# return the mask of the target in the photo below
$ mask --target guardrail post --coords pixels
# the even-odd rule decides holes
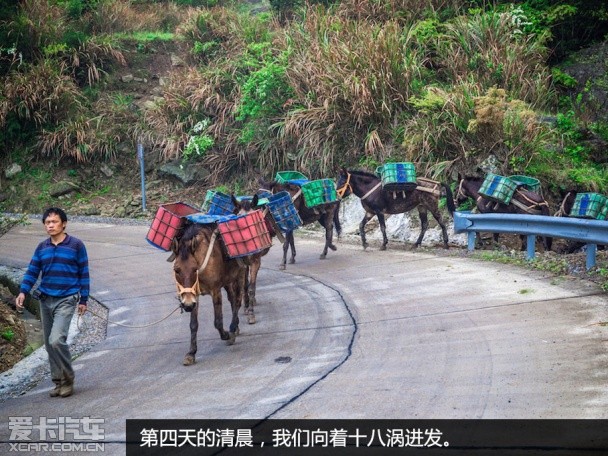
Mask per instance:
[[[531,260],[534,259],[535,255],[535,250],[536,236],[534,235],[528,235],[527,238],[527,260]]]
[[[476,237],[476,232],[472,231],[469,231],[467,234],[467,243],[468,251],[472,251],[475,249]]]
[[[586,247],[586,269],[588,270],[595,266],[597,246],[596,244],[587,244]]]
[[[142,196],[142,211],[146,213],[146,195],[145,176],[144,153],[143,145],[139,142],[137,145],[137,154],[140,165],[141,190]]]

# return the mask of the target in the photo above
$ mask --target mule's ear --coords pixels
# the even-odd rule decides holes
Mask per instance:
[[[251,207],[256,207],[258,205],[259,199],[258,195],[256,194],[255,194],[252,199],[251,202]]]
[[[191,252],[193,255],[195,254],[198,247],[199,241],[198,236],[194,236],[191,241],[190,244],[190,248]]]
[[[177,238],[173,238],[170,246],[171,254],[166,260],[167,262],[171,262],[175,260],[178,250],[179,244],[179,240],[178,242]]]
[[[234,195],[235,194],[231,194],[231,196],[232,204],[237,208],[241,207],[240,206],[240,204]]]

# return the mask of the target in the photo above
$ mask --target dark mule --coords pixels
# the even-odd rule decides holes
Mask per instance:
[[[368,246],[365,233],[365,226],[375,215],[378,219],[383,237],[383,243],[380,250],[385,250],[388,242],[385,223],[385,215],[405,213],[418,208],[421,225],[421,230],[414,247],[420,246],[428,226],[428,211],[432,214],[442,229],[444,248],[449,248],[447,229],[440,212],[438,203],[440,196],[439,186],[443,188],[447,197],[447,205],[449,213],[453,216],[455,208],[451,190],[446,184],[423,179],[419,180],[418,187],[410,192],[398,192],[386,191],[382,189],[380,178],[374,174],[365,171],[349,170],[342,168],[338,177],[338,192],[341,197],[345,197],[352,193],[360,198],[365,214],[359,226],[359,230],[364,249]]]
[[[279,183],[275,181],[269,182],[259,181],[263,187],[260,191],[267,191],[274,194],[283,191],[287,191],[291,196],[295,207],[302,221],[303,225],[307,225],[318,221],[325,229],[325,244],[320,259],[325,259],[329,248],[334,251],[338,249],[333,243],[333,231],[334,226],[338,235],[342,232],[339,220],[339,201],[312,208],[308,208],[305,203],[300,186],[288,183]],[[290,264],[295,263],[296,250],[293,231],[285,233],[285,241],[283,245],[283,258],[279,269],[285,269],[288,248],[291,248],[291,253]]]
[[[579,193],[574,190],[569,190],[571,191],[566,192],[559,209],[553,216],[560,217],[569,217],[569,215],[576,199],[577,193]]]
[[[180,305],[186,311],[191,313],[190,325],[191,335],[190,349],[185,358],[183,364],[188,365],[194,364],[197,347],[198,315],[198,296],[210,294],[212,299],[214,310],[214,324],[219,333],[222,340],[227,340],[229,344],[233,344],[239,331],[239,323],[238,312],[243,298],[246,270],[237,260],[229,259],[223,252],[218,232],[211,227],[197,224],[190,224],[185,226],[181,234],[173,240],[172,250],[174,257],[174,273]],[[221,291],[223,287],[226,291],[232,310],[232,319],[228,333],[223,328],[222,297]]]
[[[520,187],[516,189],[511,201],[508,205],[494,201],[484,197],[479,192],[484,180],[483,178],[475,177],[462,177],[459,182],[458,189],[456,193],[455,204],[461,204],[469,198],[475,200],[477,210],[481,213],[500,213],[542,215],[551,216],[549,206],[546,200],[538,193],[526,190]],[[551,250],[552,238],[548,237],[544,237],[542,241],[545,251]],[[521,250],[526,250],[526,236],[520,236],[521,240]],[[493,233],[494,242],[498,242],[498,233]],[[478,242],[482,239],[478,234],[477,240]]]
[[[576,190],[571,190],[566,192],[559,209],[553,216],[560,217],[569,217],[578,193]],[[562,252],[568,254],[577,252],[586,245],[586,243],[569,240]],[[601,250],[605,250],[606,246],[602,245],[598,245],[597,248]]]
[[[244,298],[244,312],[248,319],[248,324],[255,324],[256,321],[255,316],[254,309],[257,304],[256,297],[256,291],[257,277],[261,264],[261,259],[269,252],[270,247],[257,253],[241,258],[247,268]],[[235,214],[244,214],[249,212],[258,208],[258,195],[254,195],[251,199],[238,200],[232,195],[232,201],[235,208]],[[266,213],[265,215],[271,236],[281,235],[277,232],[278,228],[272,222],[270,213]]]

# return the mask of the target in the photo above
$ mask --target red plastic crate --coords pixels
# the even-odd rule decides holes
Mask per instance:
[[[197,208],[182,202],[160,205],[146,237],[147,241],[156,247],[166,251],[170,250],[172,241],[184,222],[184,218],[188,215],[200,212]]]
[[[226,249],[228,256],[232,258],[245,256],[257,253],[265,249],[269,248],[272,244],[271,238],[261,210],[256,210],[240,216],[234,219],[218,223],[218,228]]]

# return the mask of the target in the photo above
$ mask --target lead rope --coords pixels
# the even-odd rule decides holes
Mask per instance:
[[[152,326],[162,322],[178,310],[181,308],[178,306],[166,316],[159,320],[149,324],[143,325],[129,325],[116,322],[110,320],[98,314],[87,308],[86,312],[90,313],[95,316],[111,324],[128,328],[144,328]],[[77,327],[80,332],[83,332],[88,329],[88,325],[82,319],[83,315],[78,314]],[[82,325],[84,322],[84,326]]]

